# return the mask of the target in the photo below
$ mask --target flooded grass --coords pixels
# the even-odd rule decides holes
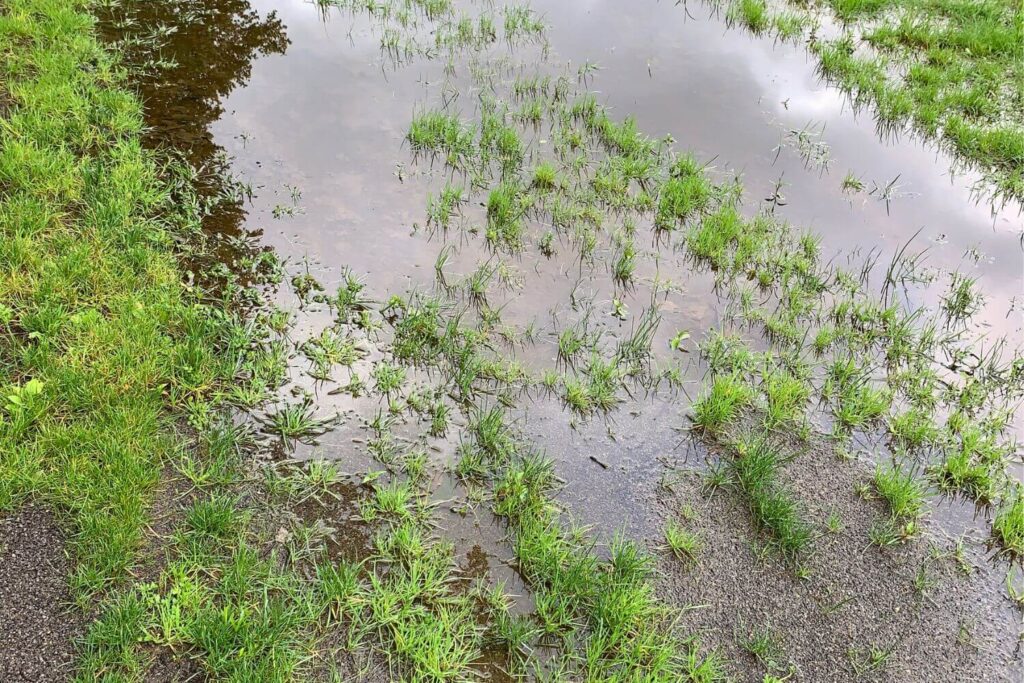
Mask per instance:
[[[315,7],[322,21],[359,18],[387,69],[448,60],[394,140],[412,159],[393,174],[421,189],[411,238],[427,246],[426,276],[391,285],[361,274],[358,252],[349,268],[322,269],[313,253],[289,263],[251,254],[216,269],[224,287],[206,294],[184,286],[168,233],[200,232],[201,199],[178,209],[155,154],[142,151],[140,107],[108,70],[63,69],[79,96],[61,106],[94,111],[96,101],[122,103],[124,118],[82,130],[66,110],[28,111],[57,98],[34,98],[34,69],[10,52],[15,106],[9,115],[5,209],[17,213],[7,259],[31,277],[8,279],[3,355],[12,371],[0,433],[10,446],[0,504],[9,508],[32,496],[56,503],[80,530],[76,586],[83,602],[99,593],[105,599],[81,649],[80,678],[144,679],[160,655],[223,680],[347,679],[334,654],[356,653],[385,680],[457,681],[506,676],[514,680],[722,681],[747,667],[721,653],[744,650],[765,680],[787,680],[806,657],[772,623],[734,631],[732,643],[685,624],[701,595],[665,594],[658,556],[695,575],[721,550],[702,512],[715,496],[737,506],[745,541],[731,545],[739,563],[749,545],[760,576],[807,584],[814,601],[832,599],[813,570],[836,547],[886,553],[885,590],[902,580],[901,552],[918,553],[932,501],[960,495],[993,508],[987,539],[996,557],[1016,562],[1024,551],[1024,503],[1011,467],[1013,418],[1024,388],[1019,354],[986,336],[973,319],[986,307],[979,279],[950,272],[947,291],[936,295],[904,246],[886,269],[878,254],[838,256],[823,249],[821,236],[784,220],[781,181],[762,203],[745,198],[744,181],[599,102],[595,67],[549,63],[545,17],[524,5],[458,8],[450,0],[322,1]],[[602,428],[613,442],[618,419],[648,403],[677,407],[676,426],[710,461],[699,493],[659,531],[655,546],[571,508],[564,463],[544,453],[558,444],[527,436],[535,411],[547,410],[575,430]],[[127,580],[144,541],[149,497],[165,463],[188,484],[172,506],[159,562],[136,584]],[[513,595],[496,566],[477,573],[458,564],[464,550],[442,521],[490,520],[497,556],[525,595]],[[59,30],[89,36],[85,15],[38,0],[25,0],[21,10],[4,16],[8,35]],[[855,503],[823,491],[851,475],[824,473],[809,483],[806,463],[868,444],[875,462],[860,464]],[[796,36],[804,28],[797,14],[776,17],[766,4],[742,2],[728,14],[754,31]],[[885,670],[897,648],[849,641],[846,673],[860,678]],[[703,277],[718,318],[698,330],[674,312]],[[827,171],[829,146],[810,127],[785,137],[812,171]],[[276,222],[301,221],[318,198],[289,181],[286,200],[267,212]],[[852,24],[879,8],[848,2],[835,10]],[[923,564],[908,585],[924,596],[936,587]],[[353,476],[324,460],[323,448],[361,465]],[[102,51],[69,39],[68,65]],[[592,450],[588,459],[610,478],[619,473]],[[186,445],[170,426],[176,417],[194,438]],[[38,148],[24,141],[55,137],[69,144]],[[973,643],[973,632],[961,622],[956,642]],[[398,251],[388,257],[395,272],[408,272]],[[91,259],[71,246],[86,236]],[[81,144],[99,131],[108,145]],[[866,610],[886,602],[865,596]]]
[[[809,49],[818,59],[822,75],[849,92],[856,106],[869,105],[881,131],[896,131],[909,126],[927,138],[940,140],[970,165],[982,170],[985,178],[983,193],[992,195],[997,202],[1008,199],[1019,201],[1024,194],[1021,170],[1024,166],[1024,122],[1021,118],[1024,74],[1020,57],[1020,5],[1000,0],[966,3],[952,1],[944,2],[852,0],[830,0],[812,9],[794,2],[796,12],[779,10],[759,0],[739,0],[726,5],[729,19],[758,34],[771,30],[785,41],[800,35],[809,35]],[[818,34],[817,28],[830,20],[839,22]]]

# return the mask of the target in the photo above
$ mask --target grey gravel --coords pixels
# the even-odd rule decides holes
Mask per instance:
[[[979,533],[965,538],[963,557],[973,567],[968,574],[952,555],[955,540],[934,525],[911,542],[884,550],[870,544],[867,528],[887,514],[879,500],[864,500],[855,493],[855,484],[869,480],[870,470],[866,463],[840,461],[833,450],[823,447],[804,451],[785,467],[783,476],[819,533],[812,553],[802,562],[807,576],[801,578],[774,553],[758,553],[755,546],[764,538],[754,529],[742,494],[725,488],[707,496],[697,475],[683,480],[660,503],[664,516],[680,519],[683,506],[690,505],[698,515],[688,525],[702,536],[705,545],[696,563],[690,565],[662,553],[660,593],[670,602],[687,609],[680,630],[699,634],[701,644],[725,655],[735,680],[761,683],[767,668],[741,645],[751,632],[770,627],[782,650],[773,674],[793,681],[994,682],[1021,683],[1024,679],[1024,664],[1018,644],[1022,615],[1008,604],[1003,583],[1007,567],[989,562]],[[890,653],[883,664],[868,673],[862,663],[871,647]],[[824,521],[833,512],[843,520],[840,533],[828,533]],[[923,565],[929,579],[923,593],[914,582]],[[861,662],[861,672],[855,671],[854,658]]]
[[[65,550],[65,537],[50,510],[35,506],[27,506],[0,520],[0,681],[7,683],[26,681],[38,682],[65,681],[71,679],[75,653],[75,642],[82,636],[85,620],[71,604],[67,581],[71,566]]]

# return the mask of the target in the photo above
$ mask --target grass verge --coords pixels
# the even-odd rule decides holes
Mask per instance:
[[[172,235],[197,228],[194,217],[177,210],[157,159],[141,147],[142,113],[139,101],[125,88],[125,73],[97,41],[86,1],[13,0],[4,4],[0,24],[0,270],[0,510],[10,510],[30,499],[44,502],[65,515],[77,564],[71,581],[75,598],[84,605],[91,596],[124,578],[135,567],[149,516],[150,500],[165,461],[182,447],[172,428],[174,409],[202,400],[214,385],[234,372],[234,360],[226,350],[229,326],[225,316],[202,304],[184,287],[172,247]]]

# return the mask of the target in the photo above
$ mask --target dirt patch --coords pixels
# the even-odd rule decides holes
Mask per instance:
[[[182,657],[177,657],[167,649],[155,648],[153,655],[152,662],[146,673],[145,683],[200,683],[209,680],[196,661]]]
[[[752,525],[742,494],[724,487],[708,496],[697,474],[675,485],[676,497],[667,501],[667,515],[682,520],[685,506],[691,507],[689,526],[703,538],[703,548],[694,564],[668,556],[661,561],[663,595],[671,602],[688,608],[682,624],[684,630],[701,634],[702,645],[716,648],[735,665],[738,681],[760,681],[768,670],[782,677],[791,670],[796,680],[829,681],[1018,681],[1022,663],[1015,644],[1019,631],[1019,617],[1000,596],[1005,569],[988,565],[983,548],[974,542],[958,545],[935,529],[903,545],[883,550],[871,544],[867,530],[887,514],[879,501],[863,501],[854,488],[871,476],[865,463],[841,461],[824,446],[801,454],[784,469],[785,482],[802,501],[818,535],[811,555],[802,560],[803,575],[772,552],[761,550],[765,539]],[[751,650],[751,638],[768,633],[774,644],[765,664]],[[825,521],[831,516],[840,521],[830,529]]]
[[[84,632],[84,618],[72,607],[67,581],[71,568],[65,549],[65,536],[50,511],[36,506],[28,506],[0,520],[0,680],[7,682],[27,681],[38,682],[70,680],[74,660],[75,642]]]

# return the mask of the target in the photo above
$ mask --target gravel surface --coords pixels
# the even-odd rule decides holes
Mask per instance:
[[[83,634],[84,620],[70,604],[67,580],[71,567],[65,551],[65,538],[52,513],[41,507],[26,506],[14,514],[0,519],[0,681],[11,683],[23,681],[42,682],[70,680],[74,657],[74,643]]]
[[[662,597],[682,608],[690,606],[680,625],[685,632],[700,634],[701,644],[718,649],[731,663],[736,680],[760,683],[767,672],[796,681],[993,682],[1022,683],[1024,667],[1018,643],[1022,618],[1005,597],[1006,565],[991,564],[979,539],[965,539],[959,557],[955,554],[956,541],[934,527],[907,543],[883,551],[869,542],[868,527],[887,514],[880,500],[862,500],[854,486],[871,478],[865,463],[841,461],[829,448],[810,448],[785,466],[782,477],[803,506],[818,535],[812,554],[802,562],[807,575],[802,578],[774,553],[757,551],[765,538],[754,528],[742,493],[722,488],[709,497],[697,476],[685,478],[660,502],[665,516],[683,520],[682,511],[689,505],[697,515],[688,525],[702,536],[705,545],[696,563],[689,564],[663,553],[660,564]],[[772,662],[759,661],[742,643],[767,628],[779,645]],[[824,522],[833,513],[842,520],[842,530],[830,533]],[[872,649],[885,654],[874,666],[869,664]]]

